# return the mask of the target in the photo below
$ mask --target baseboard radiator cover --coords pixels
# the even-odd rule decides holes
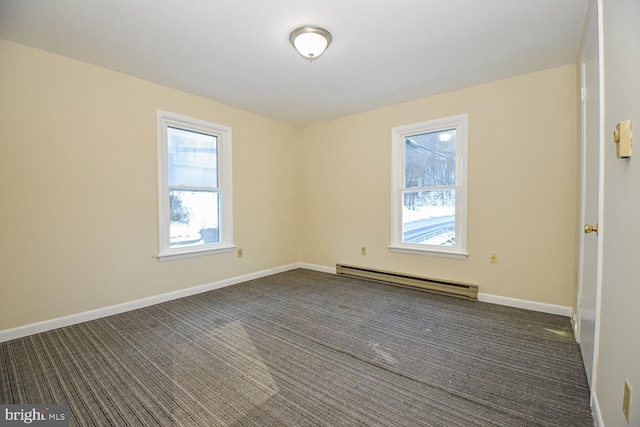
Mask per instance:
[[[341,264],[336,264],[336,274],[341,275],[366,279],[378,282],[407,287],[459,297],[472,300],[478,300],[478,285],[440,279],[436,279],[401,273]]]

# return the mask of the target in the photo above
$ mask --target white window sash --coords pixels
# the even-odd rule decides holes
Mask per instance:
[[[229,127],[160,110],[157,112],[158,158],[158,202],[159,248],[157,257],[160,261],[173,260],[233,251],[235,247],[233,240],[233,210],[232,171],[232,133]],[[217,137],[218,187],[169,186],[168,181],[168,148],[167,127],[172,127],[210,135]],[[217,192],[220,196],[219,233],[219,242],[193,246],[171,248],[169,240],[170,215],[169,194],[170,189]]]
[[[392,128],[392,143],[391,198],[392,202],[391,211],[391,241],[389,248],[392,252],[438,256],[460,259],[465,259],[469,255],[466,251],[467,219],[467,168],[468,114],[459,115],[402,126]],[[403,195],[406,191],[448,190],[455,190],[456,194],[455,218],[456,222],[456,241],[454,246],[443,246],[403,242],[402,219]],[[405,178],[405,138],[414,135],[442,131],[449,129],[456,129],[456,185],[449,186],[406,187]]]

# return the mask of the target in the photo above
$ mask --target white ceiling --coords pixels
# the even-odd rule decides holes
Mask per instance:
[[[118,71],[199,95],[258,114],[296,125],[305,125],[465,87],[576,62],[588,0],[239,0],[0,0],[0,38],[27,45]],[[322,57],[310,64],[301,58],[289,44],[288,37],[292,30],[304,24],[323,26],[333,34],[333,42]]]

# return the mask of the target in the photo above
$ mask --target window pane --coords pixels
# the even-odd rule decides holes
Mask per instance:
[[[220,242],[219,229],[219,191],[186,191],[170,190],[169,194],[170,204],[170,248],[204,244]]]
[[[169,185],[174,186],[207,187],[218,188],[217,165],[217,137],[210,135],[175,128],[167,127],[168,143],[168,177]]]
[[[445,186],[456,185],[456,129],[449,129],[435,132],[412,135],[405,138],[405,188],[418,187]]]
[[[403,195],[402,234],[402,242],[446,246],[455,246],[455,190],[436,190],[434,191],[405,191]]]

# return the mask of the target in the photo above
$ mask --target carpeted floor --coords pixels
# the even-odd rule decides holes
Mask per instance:
[[[589,391],[579,351],[568,318],[515,309],[300,269],[162,304],[0,344],[0,399],[1,403],[70,404],[73,425],[126,426],[465,426],[594,426],[589,404]]]

